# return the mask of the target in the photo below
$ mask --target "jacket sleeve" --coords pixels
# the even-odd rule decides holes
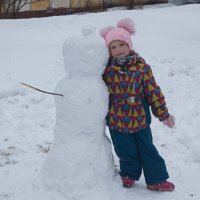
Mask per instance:
[[[103,74],[102,73],[102,78],[106,85],[107,85],[107,76],[105,72],[105,70]]]
[[[103,79],[106,85],[108,85],[108,83],[107,78],[108,80],[109,67],[111,62],[111,58],[109,58],[107,65],[102,75],[102,79]]]
[[[155,80],[154,76],[151,69],[149,65],[145,64],[144,65],[144,75],[143,80],[145,97],[146,97],[148,102],[151,107],[151,108],[153,115],[161,121],[163,121],[169,117],[170,116],[168,112],[168,110],[166,106],[165,98],[160,88],[157,84]]]
[[[107,86],[108,86],[108,77],[109,71],[109,67],[107,66],[104,71],[102,75],[102,78]]]

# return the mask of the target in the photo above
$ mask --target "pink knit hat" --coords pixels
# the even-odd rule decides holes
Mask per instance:
[[[132,46],[131,35],[135,33],[134,25],[132,19],[128,18],[126,18],[121,20],[117,23],[117,27],[109,26],[106,27],[101,29],[99,33],[104,39],[108,47],[112,41],[118,40],[126,42],[128,44],[130,51],[132,48]]]

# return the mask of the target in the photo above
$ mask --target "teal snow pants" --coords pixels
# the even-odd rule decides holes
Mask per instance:
[[[114,146],[114,149],[119,159],[120,165],[120,176],[128,176],[135,180],[139,180],[143,170],[144,177],[145,177],[146,184],[151,184],[158,183],[165,180],[169,178],[164,159],[160,156],[156,148],[153,144],[152,135],[150,127],[146,127],[148,128],[143,129],[131,134],[127,134],[116,131],[110,129],[111,138]]]

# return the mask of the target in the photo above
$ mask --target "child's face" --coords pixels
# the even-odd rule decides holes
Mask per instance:
[[[109,46],[109,48],[111,55],[115,58],[121,58],[125,57],[130,54],[130,50],[128,44],[124,42],[119,40],[114,40],[116,41],[112,41]]]

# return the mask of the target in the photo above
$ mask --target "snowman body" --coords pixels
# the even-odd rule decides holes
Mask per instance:
[[[55,137],[53,146],[49,152],[45,163],[42,170],[43,183],[48,188],[57,190],[70,199],[74,199],[75,195],[77,199],[87,199],[92,195],[98,197],[99,193],[99,199],[109,199],[108,196],[102,197],[103,193],[108,194],[109,186],[113,180],[114,176],[114,168],[110,142],[105,133],[105,119],[108,108],[108,96],[106,87],[102,80],[101,75],[108,59],[108,53],[104,41],[98,36],[93,33],[88,35],[82,35],[78,37],[71,37],[66,40],[63,46],[63,53],[65,68],[67,75],[60,81],[56,87],[55,92],[63,94],[63,97],[55,96],[56,114],[56,121],[54,135]]]

